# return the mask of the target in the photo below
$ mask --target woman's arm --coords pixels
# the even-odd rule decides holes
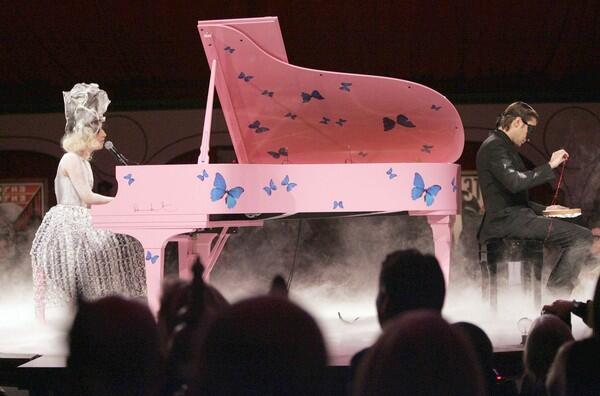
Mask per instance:
[[[85,177],[84,169],[79,158],[76,154],[68,154],[64,156],[63,164],[63,168],[70,179],[80,198],[86,205],[92,205],[105,204],[111,202],[113,198],[94,193],[91,189]]]

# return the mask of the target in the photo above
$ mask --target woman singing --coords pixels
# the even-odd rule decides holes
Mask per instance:
[[[66,122],[65,133],[62,139],[62,147],[66,151],[59,163],[55,180],[55,191],[57,203],[45,216],[34,238],[31,251],[34,291],[35,316],[43,320],[45,303],[72,302],[78,294],[88,299],[94,299],[117,293],[133,297],[145,295],[145,277],[142,245],[132,237],[92,228],[89,206],[109,203],[114,198],[92,193],[93,177],[90,162],[93,152],[102,149],[106,134],[102,127],[105,112],[110,102],[106,93],[95,84],[80,83],[75,85],[70,92],[63,92]]]

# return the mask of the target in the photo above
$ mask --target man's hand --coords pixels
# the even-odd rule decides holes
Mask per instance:
[[[559,317],[564,320],[566,319],[570,319],[570,314],[574,307],[574,302],[567,300],[556,300],[550,305],[544,305],[542,309],[542,314],[553,314]]]
[[[553,153],[549,162],[549,164],[553,169],[557,167],[569,158],[569,154],[563,149],[561,149],[554,152]]]

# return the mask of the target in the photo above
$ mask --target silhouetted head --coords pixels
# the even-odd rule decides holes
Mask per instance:
[[[279,297],[263,296],[245,300],[234,305],[211,325],[201,356],[198,394],[220,395],[310,395],[318,391],[326,364],[326,352],[323,338],[317,324],[309,314],[288,300]]]
[[[458,322],[451,325],[451,327],[463,332],[463,333],[473,348],[478,359],[488,392],[490,393],[496,380],[496,376],[493,370],[493,346],[491,341],[485,332],[480,327],[468,322]]]
[[[600,355],[600,341],[596,336],[578,341],[565,343],[559,350],[549,372],[546,382],[546,387],[550,396],[597,396],[600,389],[600,366],[597,362]]]
[[[386,324],[383,333],[364,358],[359,366],[353,394],[357,396],[370,395],[431,395],[464,396],[483,395],[483,382],[478,364],[472,348],[461,331],[450,326],[437,311],[425,310],[416,310],[400,315]]]
[[[573,337],[569,328],[558,316],[547,314],[536,319],[533,323],[527,339],[523,355],[523,360],[525,368],[525,373],[530,376],[533,381],[545,381],[549,369],[559,348],[566,342],[573,340]]]
[[[153,316],[147,306],[139,302],[121,297],[112,296],[88,303],[81,300],[69,336],[69,356],[66,364],[73,374],[81,394],[92,395],[122,394],[135,395],[153,395],[162,379],[162,361],[160,357],[157,327]]]
[[[416,309],[429,309],[441,312],[444,303],[445,293],[445,280],[437,259],[431,255],[424,255],[413,249],[408,250],[399,250],[388,255],[382,264],[379,282],[379,290],[376,303],[379,322],[383,326],[384,322],[403,312]]]

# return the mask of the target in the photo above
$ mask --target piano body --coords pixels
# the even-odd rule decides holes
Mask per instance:
[[[198,29],[211,71],[211,76],[199,159],[197,164],[117,166],[118,194],[110,204],[92,207],[92,217],[94,226],[130,235],[138,239],[144,247],[149,305],[154,312],[158,310],[164,263],[164,248],[168,240],[179,240],[180,277],[191,277],[190,265],[197,254],[202,258],[208,276],[225,244],[231,227],[261,226],[264,221],[297,216],[351,216],[401,212],[414,216],[426,216],[432,229],[436,255],[448,281],[452,243],[451,228],[454,217],[460,210],[460,166],[454,163],[461,155],[464,143],[464,130],[456,109],[445,97],[431,89],[412,82],[391,78],[314,70],[288,64],[277,17],[198,22]],[[216,88],[239,164],[209,163],[209,142],[214,88]]]

